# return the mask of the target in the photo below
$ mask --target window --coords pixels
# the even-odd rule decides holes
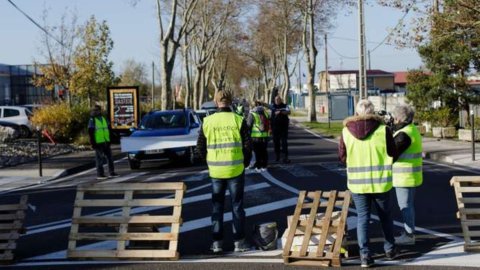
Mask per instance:
[[[20,111],[19,110],[11,109],[4,109],[4,117],[11,117],[18,116],[20,115]]]

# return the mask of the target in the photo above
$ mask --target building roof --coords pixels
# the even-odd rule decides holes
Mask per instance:
[[[404,71],[400,71],[398,72],[393,72],[394,74],[394,84],[406,84],[407,82],[407,78],[408,72]]]
[[[394,74],[390,72],[385,71],[381,70],[374,69],[370,70],[367,70],[367,76],[393,76]],[[328,73],[333,75],[352,74],[358,74],[359,71],[357,70],[329,70]]]

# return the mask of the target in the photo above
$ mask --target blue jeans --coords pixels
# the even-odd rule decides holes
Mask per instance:
[[[218,179],[212,178],[212,202],[213,210],[211,219],[212,221],[212,236],[214,241],[223,240],[223,224],[224,212],[225,194],[227,187],[230,193],[233,218],[233,237],[235,241],[244,239],[245,213],[243,205],[245,175],[243,173],[236,177],[228,179]]]
[[[415,231],[415,216],[414,203],[415,187],[397,187],[395,188],[398,205],[401,211],[404,223],[405,232],[412,235]]]
[[[385,193],[359,194],[352,193],[352,197],[357,211],[357,236],[361,258],[371,256],[369,248],[369,224],[371,216],[371,209],[372,203],[375,205],[381,224],[385,240],[384,243],[384,251],[386,252],[390,251],[395,247],[395,243],[393,231],[393,221],[391,216],[390,197],[390,192]]]

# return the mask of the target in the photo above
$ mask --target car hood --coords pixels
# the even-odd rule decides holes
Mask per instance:
[[[189,128],[184,127],[182,128],[177,128],[157,129],[148,129],[136,130],[129,136],[132,137],[143,137],[164,136],[168,136],[185,135],[189,134]]]

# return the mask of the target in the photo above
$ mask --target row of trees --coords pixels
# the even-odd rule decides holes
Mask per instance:
[[[161,80],[160,109],[168,109],[173,107],[175,101],[174,84],[181,85],[185,107],[197,108],[220,89],[230,91],[249,100],[258,99],[269,100],[275,87],[285,99],[291,85],[291,76],[295,71],[295,67],[302,57],[306,63],[307,85],[310,97],[314,96],[314,81],[317,70],[316,60],[322,36],[332,25],[338,10],[355,5],[356,0],[269,0],[261,1],[239,0],[156,0],[158,18],[160,57],[158,66]],[[116,78],[112,71],[113,63],[108,60],[108,56],[113,46],[107,22],[98,22],[93,16],[82,26],[77,26],[76,17],[72,16],[68,23],[65,15],[57,27],[45,27],[53,35],[45,34],[41,45],[48,64],[41,68],[44,76],[36,78],[35,83],[48,89],[54,89],[55,85],[69,90],[70,96],[91,100],[104,99],[103,92],[106,86],[118,84],[139,84],[143,90],[146,95],[148,82],[145,65],[131,60],[125,62],[122,74]],[[311,120],[315,120],[315,101],[311,100],[309,113]],[[180,82],[175,72],[180,71],[185,75]]]

